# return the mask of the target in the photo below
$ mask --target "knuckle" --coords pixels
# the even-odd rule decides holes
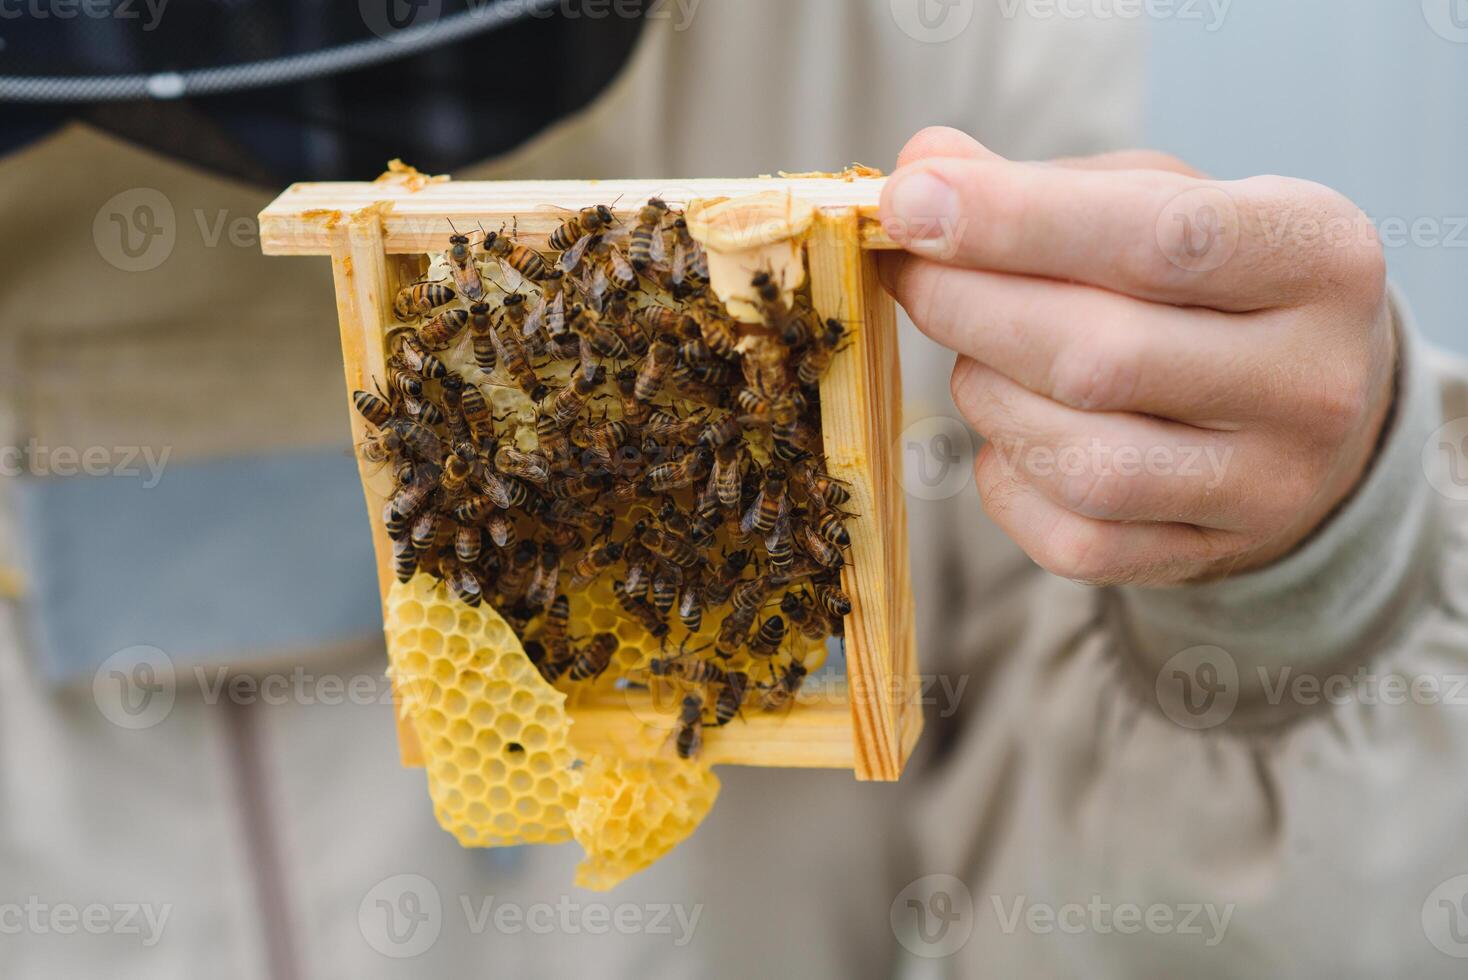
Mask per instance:
[[[1058,502],[1069,510],[1099,520],[1116,520],[1128,516],[1133,493],[1133,480],[1115,473],[1105,473],[1096,468],[1087,466],[1061,475],[1056,486]]]
[[[1051,397],[1058,402],[1080,410],[1093,410],[1124,406],[1134,394],[1138,382],[1134,357],[1129,352],[1127,343],[1119,333],[1102,328],[1093,328],[1061,348],[1052,364],[1049,382]]]
[[[1115,530],[1100,525],[1078,521],[1067,521],[1059,524],[1035,546],[1031,558],[1044,569],[1060,577],[1087,584],[1104,584],[1117,580],[1123,573],[1116,561]]]

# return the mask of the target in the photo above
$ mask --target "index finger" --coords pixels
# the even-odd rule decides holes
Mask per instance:
[[[911,252],[952,265],[1086,283],[1157,302],[1241,312],[1292,304],[1342,286],[1337,270],[1348,267],[1346,251],[1324,238],[1303,241],[1298,231],[1307,219],[1316,228],[1354,221],[1361,214],[1336,193],[1307,182],[1268,177],[1221,183],[1163,171],[1106,171],[989,160],[926,159],[900,169],[890,178],[882,198],[882,217],[887,233]],[[1347,237],[1368,245],[1369,231]]]

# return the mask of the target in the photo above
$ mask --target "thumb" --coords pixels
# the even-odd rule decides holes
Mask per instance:
[[[923,129],[910,138],[898,156],[896,166],[900,168],[924,159],[942,157],[975,160],[998,160],[1002,158],[962,131],[947,126],[931,126]]]

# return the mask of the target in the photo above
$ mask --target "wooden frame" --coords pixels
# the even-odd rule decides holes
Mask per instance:
[[[514,224],[520,242],[539,248],[569,210],[611,202],[625,221],[654,194],[681,208],[695,200],[786,190],[818,208],[807,242],[813,301],[822,316],[838,316],[849,324],[849,348],[836,358],[821,386],[822,419],[829,472],[851,484],[853,561],[843,572],[843,585],[854,605],[846,624],[846,685],[820,689],[787,714],[750,713],[744,721],[707,733],[703,758],[715,764],[849,768],[862,780],[896,780],[921,731],[905,496],[896,475],[901,395],[894,303],[877,283],[873,250],[893,247],[876,217],[881,179],[806,178],[670,181],[439,182],[415,174],[367,183],[294,184],[260,214],[262,249],[270,255],[329,255],[332,263],[348,391],[367,388],[384,375],[384,333],[394,323],[389,304],[398,287],[419,277],[424,253],[443,249],[451,230]],[[575,702],[573,736],[579,748],[636,755],[654,753],[668,734],[621,698]],[[383,500],[364,467],[363,479],[383,596],[394,582],[391,544],[381,520]],[[412,728],[399,722],[403,763],[423,764]],[[351,410],[354,441],[364,441],[364,421]]]

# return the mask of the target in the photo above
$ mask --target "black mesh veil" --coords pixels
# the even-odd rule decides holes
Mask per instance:
[[[389,157],[400,156],[425,170],[445,171],[510,150],[562,116],[586,105],[623,66],[640,33],[645,0],[253,0],[115,0],[60,5],[56,0],[29,0],[22,17],[0,16],[0,153],[21,145],[70,119],[81,119],[129,140],[213,170],[269,186],[296,179],[365,179],[378,174]]]

